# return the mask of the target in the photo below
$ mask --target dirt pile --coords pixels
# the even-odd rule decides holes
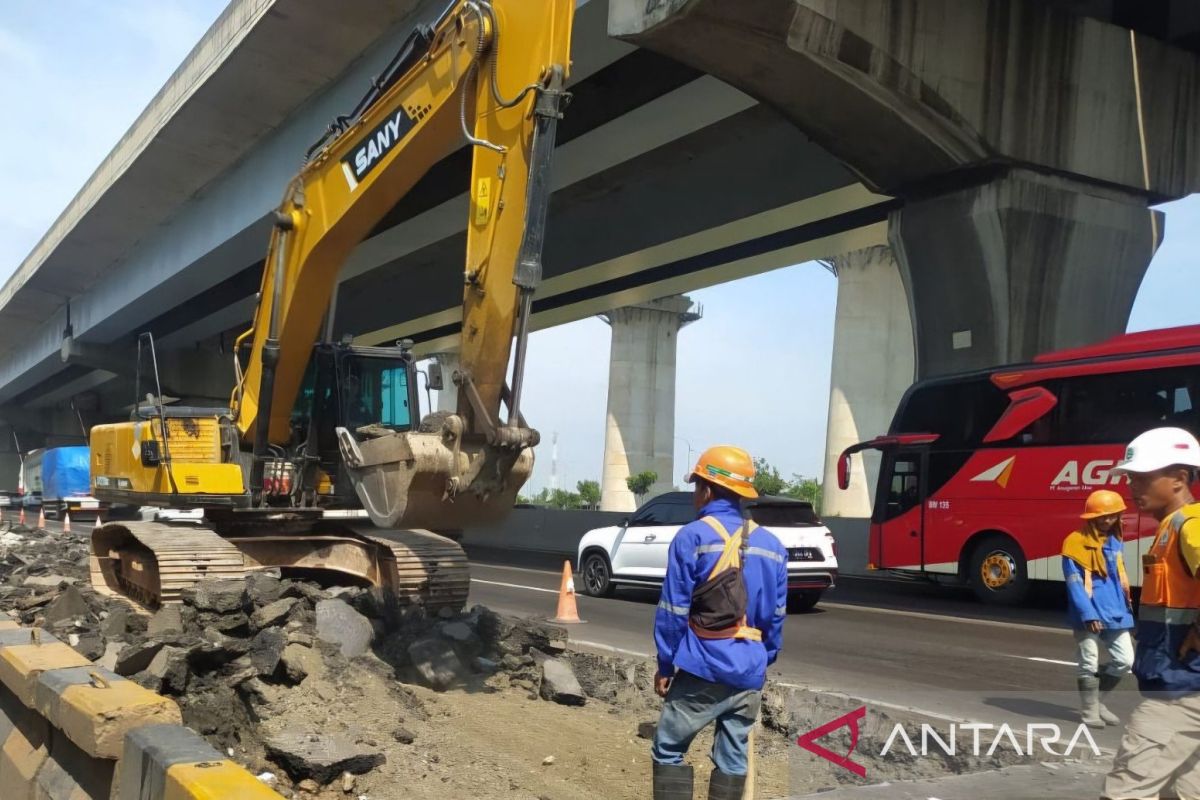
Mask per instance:
[[[185,722],[286,797],[367,800],[469,798],[573,799],[646,797],[650,783],[649,744],[661,704],[652,689],[654,662],[567,649],[566,630],[550,624],[507,617],[478,606],[460,614],[388,613],[377,594],[359,587],[330,587],[259,572],[239,581],[204,582],[185,594],[183,603],[148,613],[92,591],[87,580],[87,539],[26,529],[0,534],[0,609],[18,615],[25,624],[45,626],[91,659],[179,701]],[[869,766],[866,780],[796,748],[795,736],[836,718],[861,702],[768,685],[757,743],[759,797],[783,797],[858,783],[999,767],[1001,759],[932,758],[909,762],[869,757],[894,721],[921,722],[898,714],[871,714],[854,756]],[[691,757],[702,796],[712,733],[706,732],[693,744]],[[847,728],[822,741],[834,752],[848,751]]]
[[[183,603],[149,612],[93,591],[87,583],[87,548],[85,539],[28,529],[0,534],[0,607],[15,613],[24,624],[44,626],[104,667],[179,701],[186,722],[221,749],[251,766],[285,796],[314,797],[357,795],[380,798],[403,796],[380,775],[400,776],[386,766],[399,748],[417,752],[400,754],[405,773],[412,774],[414,754],[426,772],[442,763],[439,752],[420,743],[438,715],[437,692],[487,693],[497,700],[506,694],[569,706],[585,705],[589,696],[571,668],[578,656],[566,653],[566,631],[553,625],[504,617],[479,606],[458,615],[444,610],[432,618],[419,609],[389,612],[379,593],[359,587],[325,587],[264,572],[234,581],[206,581],[183,593]]]

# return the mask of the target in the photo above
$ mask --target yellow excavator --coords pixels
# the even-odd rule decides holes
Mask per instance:
[[[151,607],[180,600],[181,591],[208,577],[232,577],[261,568],[332,573],[378,588],[389,604],[462,607],[469,587],[467,559],[456,541],[438,534],[503,518],[532,470],[538,436],[521,415],[522,382],[533,295],[542,275],[541,261],[557,123],[570,96],[565,92],[575,0],[456,0],[430,25],[415,29],[351,114],[338,117],[308,154],[304,167],[288,185],[274,221],[255,318],[234,349],[234,386],[228,409],[165,405],[160,385],[136,404],[130,421],[96,426],[91,432],[93,490],[99,499],[115,503],[204,509],[206,528],[185,529],[151,522],[110,522],[92,532],[91,575],[97,591],[127,596]],[[407,347],[362,347],[330,340],[328,319],[341,266],[354,248],[434,164],[462,146],[464,138],[473,151],[456,408],[420,418],[414,358]],[[345,509],[366,509],[378,531],[350,524]]]

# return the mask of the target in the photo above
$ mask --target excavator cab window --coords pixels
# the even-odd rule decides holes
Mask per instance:
[[[402,357],[363,356],[349,351],[340,357],[338,370],[342,424],[352,431],[368,425],[381,425],[395,431],[411,431],[413,414],[410,405],[410,362]]]

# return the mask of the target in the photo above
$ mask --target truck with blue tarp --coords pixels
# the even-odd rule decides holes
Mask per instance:
[[[47,518],[60,519],[68,512],[72,518],[93,519],[102,514],[108,505],[99,501],[91,494],[90,463],[91,454],[89,446],[69,446],[45,449],[41,459],[41,492],[43,508]]]

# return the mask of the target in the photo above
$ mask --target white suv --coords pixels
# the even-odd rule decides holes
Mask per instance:
[[[649,500],[621,525],[591,530],[581,538],[578,550],[578,571],[585,592],[593,596],[610,597],[618,585],[649,587],[660,587],[665,577],[669,545],[680,528],[696,519],[691,492],[670,492]],[[810,503],[788,498],[764,497],[746,502],[753,520],[776,535],[788,552],[788,611],[805,611],[814,607],[825,590],[833,587],[837,574],[836,546],[832,534],[822,523]]]

